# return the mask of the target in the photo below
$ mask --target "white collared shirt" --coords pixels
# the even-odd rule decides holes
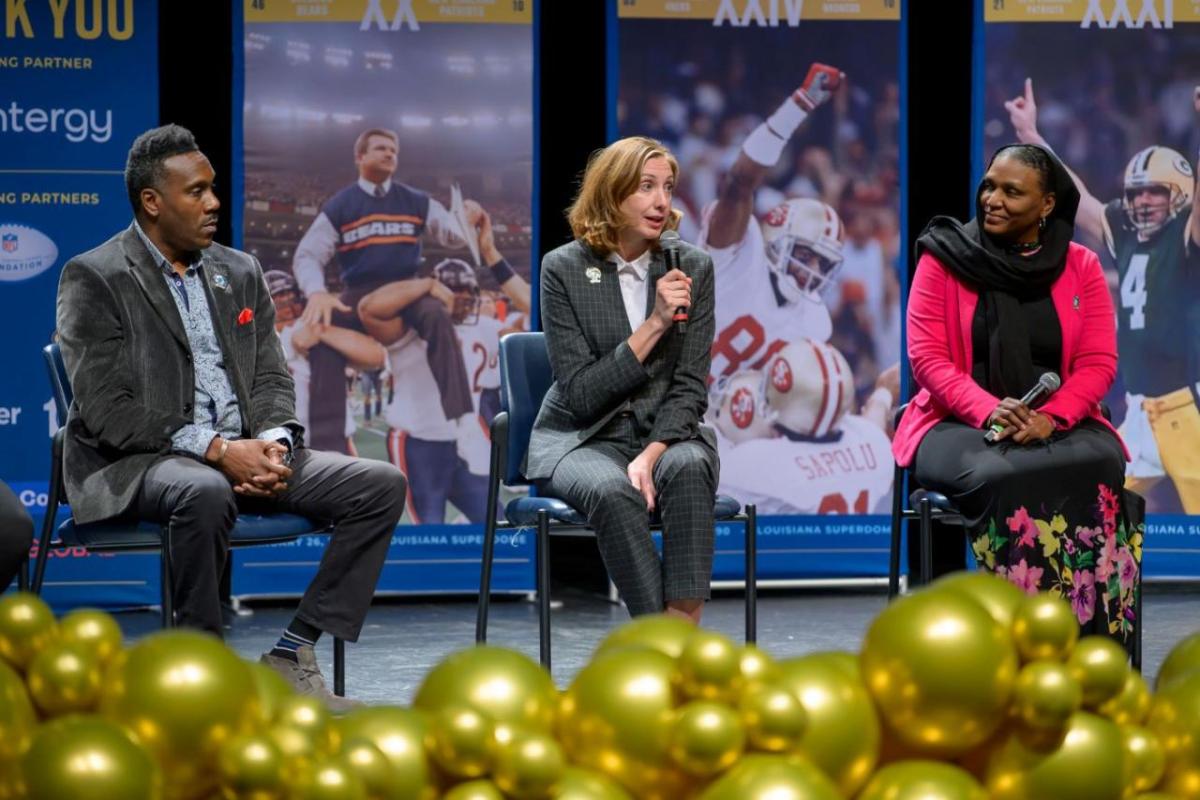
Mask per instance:
[[[358,186],[367,194],[371,196],[376,196],[377,187],[382,187],[384,195],[391,190],[391,178],[385,179],[382,183],[378,184],[371,182],[360,176],[357,181]]]
[[[627,262],[614,250],[607,259],[617,265],[620,288],[631,331],[635,331],[646,319],[646,312],[648,285],[647,280],[652,253],[648,248],[644,253],[632,262]]]

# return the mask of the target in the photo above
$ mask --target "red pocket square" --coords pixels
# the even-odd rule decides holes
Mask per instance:
[[[237,318],[238,326],[247,324],[253,320],[254,315],[252,309],[248,307],[242,309]]]

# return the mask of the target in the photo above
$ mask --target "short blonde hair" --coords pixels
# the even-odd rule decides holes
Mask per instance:
[[[574,235],[604,256],[618,249],[620,232],[625,226],[620,209],[620,204],[637,190],[645,164],[652,158],[665,158],[670,167],[673,178],[678,179],[678,161],[662,143],[648,137],[634,136],[619,140],[592,154],[585,169],[579,191],[567,212],[567,218]],[[681,211],[671,207],[663,229],[676,230],[683,215]]]

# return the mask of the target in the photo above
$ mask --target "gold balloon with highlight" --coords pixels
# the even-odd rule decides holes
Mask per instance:
[[[698,796],[699,800],[839,800],[843,797],[822,771],[802,758],[793,756],[752,754],[745,757],[735,766],[711,784]]]
[[[728,769],[738,760],[745,746],[745,734],[737,714],[726,705],[709,701],[694,701],[679,708],[672,730],[669,753],[674,763],[690,775],[701,778],[706,778]]]
[[[555,800],[632,800],[631,796],[615,782],[605,776],[573,766],[567,766],[554,794]]]
[[[1055,661],[1036,661],[1026,665],[1019,673],[1014,688],[1012,706],[1013,713],[1022,724],[1033,730],[1061,732],[1074,714],[1080,710],[1082,703],[1082,687],[1067,666]]]
[[[499,737],[492,772],[492,780],[506,795],[517,800],[541,800],[552,796],[552,791],[562,776],[566,766],[566,759],[561,746],[555,739],[544,733],[520,730],[513,730],[510,735]]]
[[[302,770],[297,779],[290,788],[289,800],[369,800],[364,782],[346,765],[330,758]]]
[[[21,676],[5,662],[0,661],[0,770],[7,763],[11,763],[24,754],[30,743],[38,723],[36,714]]]
[[[44,717],[52,717],[70,713],[84,713],[92,711],[99,701],[103,675],[101,663],[94,653],[77,644],[56,642],[42,649],[29,664],[26,678],[30,696]]]
[[[69,716],[41,725],[21,763],[27,800],[160,800],[163,789],[162,774],[148,753],[117,723],[94,716]]]
[[[930,591],[945,590],[962,594],[976,601],[1006,630],[1011,629],[1018,608],[1027,595],[1009,581],[992,573],[980,571],[970,572],[958,570],[933,582],[929,587]]]
[[[307,755],[323,758],[334,754],[338,751],[341,742],[340,733],[335,723],[335,718],[324,703],[314,696],[293,695],[282,700],[278,706],[273,725],[273,730],[288,730],[300,735],[308,744],[305,750]]]
[[[1127,673],[1123,687],[1118,694],[1098,707],[1097,713],[1110,719],[1120,726],[1141,725],[1145,720],[1149,712],[1152,700],[1149,688],[1144,678],[1138,673],[1131,669]]]
[[[986,784],[993,800],[1118,800],[1122,797],[1124,758],[1120,731],[1110,720],[1085,712],[1077,712],[1070,720],[1058,747],[1044,751],[1029,747],[1020,731],[1014,730],[1000,740],[988,759],[986,770]]]
[[[225,800],[283,800],[285,793],[285,763],[282,753],[271,738],[263,734],[243,734],[221,744],[217,759],[221,797]]]
[[[747,688],[742,696],[738,709],[749,749],[770,752],[789,752],[796,749],[803,737],[807,724],[807,714],[799,699],[791,692],[780,686],[772,684],[756,684]]]
[[[633,646],[643,646],[656,650],[673,658],[679,658],[687,642],[697,631],[696,626],[680,618],[662,614],[641,616],[621,626],[611,633],[601,642],[592,658],[615,649]]]
[[[59,620],[58,627],[58,638],[60,642],[77,644],[92,652],[103,667],[122,647],[122,633],[116,621],[110,614],[94,609],[75,609]]]
[[[36,654],[54,640],[57,634],[57,624],[50,608],[40,597],[27,592],[17,592],[0,596],[0,657],[23,673]]]
[[[928,589],[900,599],[888,606],[869,627],[862,647],[861,664],[863,680],[887,724],[903,743],[925,757],[954,758],[986,740],[1004,721],[1020,661],[1009,633],[977,602],[962,592]]]
[[[433,714],[448,706],[469,706],[486,715],[496,724],[508,724],[549,733],[553,726],[557,701],[557,691],[548,673],[525,655],[514,650],[490,646],[476,646],[451,655],[438,664],[426,675],[413,701],[413,707]]]
[[[490,780],[473,780],[453,787],[443,795],[442,800],[505,800],[505,794]]]
[[[1157,691],[1161,691],[1177,680],[1195,671],[1200,670],[1200,631],[1186,637],[1177,643],[1170,651],[1164,660],[1157,675],[1155,687]]]
[[[816,766],[821,769],[846,796],[853,796],[866,782],[878,761],[881,738],[880,722],[866,688],[847,671],[844,661],[838,654],[824,653],[779,662],[780,674],[776,684],[791,692],[800,702],[806,714],[807,724],[801,742],[801,749]]]
[[[740,648],[728,637],[717,632],[700,630],[696,632],[686,642],[677,662],[681,690],[686,698],[730,702],[740,694],[743,684]]]
[[[1175,796],[1179,800],[1200,800],[1200,671],[1173,679],[1155,695],[1145,727],[1158,737],[1165,751],[1166,761],[1163,782],[1157,789]]]
[[[260,662],[248,662],[253,678],[259,701],[260,717],[263,724],[268,724],[274,720],[283,701],[295,694],[294,689],[280,673]]]
[[[399,779],[399,775],[379,748],[365,738],[343,743],[339,761],[361,779],[371,800],[390,800],[403,797],[403,787]]]
[[[1124,686],[1129,669],[1127,663],[1128,655],[1124,648],[1108,637],[1095,635],[1080,638],[1067,661],[1068,666],[1082,687],[1084,707],[1093,711],[1119,694]]]
[[[926,760],[908,760],[889,764],[876,772],[856,800],[988,800],[987,793],[971,774],[959,767],[942,762]]]
[[[1164,774],[1166,757],[1164,747],[1156,735],[1142,727],[1132,725],[1121,729],[1122,743],[1127,765],[1126,776],[1126,788],[1132,792],[1146,792],[1156,787]]]
[[[561,707],[560,739],[570,762],[610,776],[640,800],[673,799],[684,794],[689,781],[681,771],[671,765],[668,752],[674,715],[675,662],[672,657],[647,647],[600,652],[579,671],[564,696]]]
[[[770,682],[778,675],[778,666],[776,660],[765,651],[752,644],[748,644],[741,647],[739,653],[739,669],[744,687],[749,687],[757,684]]]
[[[433,800],[438,794],[432,770],[424,746],[428,725],[425,715],[419,711],[394,707],[377,706],[357,709],[335,721],[343,742],[349,743],[362,739],[370,742],[382,752],[392,767],[396,790],[395,796],[413,800]]]
[[[186,798],[202,798],[215,789],[217,751],[223,742],[254,729],[261,715],[252,675],[246,663],[214,636],[193,631],[172,630],[153,633],[115,657],[106,674],[106,685],[100,704],[100,713],[126,726],[164,769],[164,781],[170,792]]]
[[[479,778],[488,774],[495,746],[494,725],[488,717],[471,707],[449,705],[430,717],[430,729],[426,739],[426,748],[435,763],[446,773],[460,779]]]
[[[1045,660],[1063,661],[1070,655],[1079,637],[1079,625],[1071,606],[1060,597],[1044,593],[1025,597],[1017,608],[1012,625],[1012,634],[1023,661]]]

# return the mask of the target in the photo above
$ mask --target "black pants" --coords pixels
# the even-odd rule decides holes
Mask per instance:
[[[33,521],[19,499],[7,485],[0,481],[0,592],[9,585],[26,563],[31,545],[33,532]]]
[[[220,574],[228,554],[230,533],[239,511],[276,511],[299,514],[334,523],[334,530],[319,566],[300,603],[297,615],[301,620],[348,642],[357,640],[407,495],[405,475],[389,463],[299,448],[296,452],[287,491],[277,500],[239,498],[223,474],[211,467],[185,456],[165,456],[147,471],[135,506],[139,518],[168,524],[167,547],[174,579],[173,601],[178,625],[203,629],[221,636],[222,624],[219,591]]]

